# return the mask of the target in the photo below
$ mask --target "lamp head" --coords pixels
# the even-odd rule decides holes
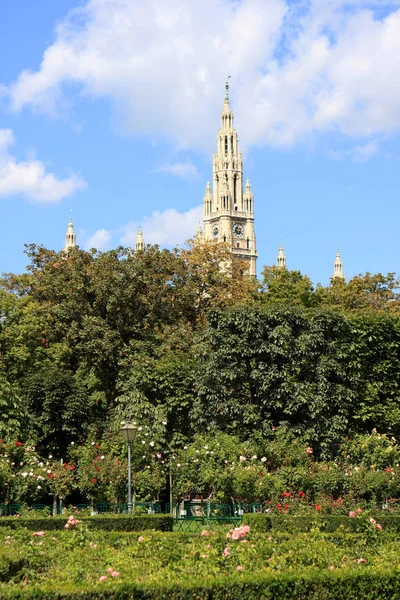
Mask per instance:
[[[127,443],[132,443],[134,440],[136,435],[137,429],[136,425],[135,425],[131,423],[126,423],[121,429],[122,434],[124,439]]]

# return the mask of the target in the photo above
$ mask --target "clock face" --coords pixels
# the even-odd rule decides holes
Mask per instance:
[[[238,237],[240,238],[244,237],[244,229],[243,225],[239,223],[234,223],[232,229],[234,237]]]
[[[219,232],[219,228],[218,225],[214,225],[212,228],[212,235],[213,237],[217,237]]]

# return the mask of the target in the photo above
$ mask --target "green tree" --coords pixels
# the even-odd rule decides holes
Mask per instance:
[[[309,277],[300,273],[300,271],[291,270],[274,266],[265,266],[262,272],[262,302],[268,305],[295,306],[312,307],[317,305],[317,300],[312,282]]]

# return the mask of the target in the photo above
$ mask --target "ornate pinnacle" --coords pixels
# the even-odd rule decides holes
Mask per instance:
[[[225,101],[229,103],[229,79],[231,76],[229,75],[225,86],[226,90]]]

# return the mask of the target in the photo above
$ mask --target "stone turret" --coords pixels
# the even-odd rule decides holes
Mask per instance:
[[[74,230],[73,225],[72,218],[70,218],[65,238],[65,242],[64,251],[67,252],[72,248],[76,248],[76,234]]]
[[[281,243],[279,247],[277,258],[277,266],[280,268],[286,268],[286,256],[284,252],[283,244]]]
[[[136,239],[135,248],[136,251],[140,250],[144,250],[145,244],[142,232],[141,227],[139,226]]]
[[[340,254],[339,250],[337,250],[336,255],[336,257],[334,263],[334,269],[333,278],[335,278],[345,280],[345,276],[343,272],[343,265]]]

